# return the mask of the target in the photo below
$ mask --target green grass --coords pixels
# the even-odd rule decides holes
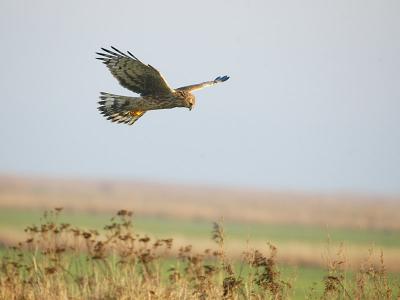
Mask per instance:
[[[224,226],[226,234],[231,239],[268,240],[274,242],[297,241],[312,243],[319,243],[324,242],[329,234],[332,241],[345,241],[352,244],[367,245],[373,244],[389,247],[398,247],[400,243],[398,238],[399,232],[338,229],[327,229],[316,227],[289,225],[273,225],[225,222]],[[169,218],[141,217],[134,217],[134,230],[165,238],[178,235],[191,237],[210,238],[211,234],[211,222],[199,220],[195,221],[183,220],[177,220]],[[283,280],[291,282],[293,299],[304,299],[312,287],[314,289],[313,296],[321,295],[324,289],[324,278],[327,274],[327,269],[316,267],[297,267],[278,265]],[[26,226],[41,223],[42,211],[24,211],[12,209],[2,209],[0,213],[0,230],[10,230],[22,231]],[[103,228],[109,221],[111,214],[98,214],[63,212],[58,221],[70,223],[75,226],[97,229]],[[388,279],[395,295],[398,293],[398,283],[400,279],[400,274],[388,273]],[[164,256],[161,261],[164,276],[166,277],[169,266],[176,264],[176,260]],[[85,259],[76,258],[81,267],[85,268]],[[354,273],[346,271],[346,277],[351,278],[354,285]],[[235,262],[236,275],[240,269],[240,262]],[[8,250],[0,248],[0,259]],[[240,274],[245,277],[247,271],[245,267]]]
[[[283,265],[279,265],[278,268],[281,273],[281,278],[292,285],[291,293],[294,299],[305,299],[308,294],[313,290],[312,294],[317,297],[319,297],[323,294],[324,288],[324,278],[328,273],[326,269],[318,267],[312,267],[302,266],[296,267]],[[169,258],[160,259],[162,277],[167,281],[168,273],[168,269],[172,266],[176,266],[176,259]],[[82,271],[88,267],[83,254],[81,257],[74,257],[75,263],[71,268],[72,273],[82,273]],[[397,295],[399,291],[400,273],[388,273],[388,281],[393,290],[393,294]],[[236,262],[234,265],[237,273],[244,278],[248,275],[248,266],[244,266],[241,270],[242,266],[240,262]],[[9,250],[0,248],[0,259],[5,255],[10,254]],[[350,271],[346,271],[346,276],[349,280],[353,280],[354,272]]]
[[[282,275],[282,279],[289,282],[293,285],[292,289],[293,299],[304,299],[306,294],[310,291],[311,287],[315,288],[314,295],[322,295],[324,288],[323,280],[322,280],[327,273],[323,268],[313,267],[301,267],[279,266],[279,270]],[[76,255],[70,260],[75,262],[69,267],[73,275],[87,272],[88,264],[84,255],[77,257]],[[168,269],[173,266],[176,266],[177,260],[175,259],[170,258],[166,259],[161,259],[160,261],[162,273],[162,277],[167,282],[168,274]],[[246,266],[241,270],[241,263],[238,262],[234,264],[238,274],[240,269],[240,276],[245,278],[248,274],[248,266]],[[13,257],[16,257],[17,254],[5,248],[0,248],[0,259],[5,255]],[[32,257],[28,253],[26,257]],[[181,265],[182,269],[185,266]]]
[[[260,240],[270,241],[274,243],[300,241],[304,243],[325,243],[329,235],[331,242],[344,242],[347,244],[371,246],[372,245],[383,247],[400,247],[400,231],[330,228],[289,224],[268,224],[246,223],[224,222],[225,234],[231,239],[249,240],[253,241]],[[186,237],[210,238],[211,221],[199,220],[184,220],[161,217],[149,217],[135,216],[134,221],[136,230],[140,232],[144,232],[160,237],[167,237],[180,235]],[[13,209],[2,209],[0,212],[0,230],[10,229],[23,230],[27,225],[38,224],[42,215],[42,211],[25,211]],[[103,213],[63,212],[60,221],[70,223],[75,225],[92,229],[101,229],[109,220],[112,214],[107,214]]]

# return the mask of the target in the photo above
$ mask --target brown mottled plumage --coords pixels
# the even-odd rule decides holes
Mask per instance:
[[[103,48],[104,53],[96,53],[102,57],[96,58],[103,61],[103,62],[122,86],[136,93],[140,94],[141,97],[130,97],[117,95],[101,92],[99,109],[104,116],[113,122],[124,123],[131,125],[142,116],[147,110],[168,109],[176,107],[186,107],[191,110],[195,103],[195,96],[190,92],[228,80],[228,76],[218,77],[214,80],[175,89],[171,88],[158,70],[151,66],[143,63],[128,51],[126,54],[111,46],[114,51]]]

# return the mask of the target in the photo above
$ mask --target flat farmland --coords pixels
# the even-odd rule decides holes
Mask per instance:
[[[324,288],[323,278],[327,275],[328,262],[340,257],[345,258],[345,267],[350,277],[367,261],[379,266],[382,252],[392,291],[397,291],[400,273],[400,223],[397,212],[400,208],[399,199],[354,195],[322,195],[227,188],[166,185],[148,183],[96,180],[54,180],[43,178],[27,178],[4,176],[0,178],[0,243],[6,246],[26,240],[29,236],[24,230],[27,226],[43,223],[43,212],[58,207],[64,207],[57,221],[88,230],[94,229],[103,234],[105,226],[119,209],[133,210],[133,228],[136,233],[156,239],[173,238],[174,246],[171,253],[175,255],[182,246],[191,245],[194,251],[200,252],[206,249],[217,249],[212,237],[213,221],[221,222],[224,231],[226,255],[233,262],[239,261],[246,250],[255,249],[268,252],[268,242],[277,247],[276,259],[283,277],[294,281],[294,299],[303,299],[312,285],[320,295]]]
[[[205,186],[173,185],[129,181],[95,180],[68,180],[41,178],[29,178],[10,176],[0,176],[0,238],[3,243],[11,243],[22,237],[24,227],[38,222],[44,210],[59,207],[64,207],[63,221],[89,228],[101,229],[115,212],[121,209],[133,210],[134,214],[134,222],[137,230],[156,237],[172,237],[181,244],[208,246],[213,222],[222,220],[228,241],[232,246],[232,256],[240,255],[240,249],[250,246],[264,246],[267,241],[276,244],[280,252],[279,259],[290,264],[324,265],[323,253],[328,244],[334,248],[342,243],[355,265],[359,263],[368,253],[368,249],[384,250],[390,269],[396,271],[400,270],[400,219],[397,214],[400,209],[400,200],[396,198],[375,197],[359,195],[321,195],[290,192],[278,192],[233,188],[221,188]],[[320,255],[315,255],[315,250],[321,251]]]

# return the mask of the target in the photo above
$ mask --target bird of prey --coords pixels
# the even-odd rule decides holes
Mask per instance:
[[[134,124],[144,113],[150,110],[167,109],[178,107],[185,107],[191,110],[195,103],[195,96],[190,92],[228,80],[229,76],[220,76],[211,81],[208,81],[175,89],[171,88],[159,71],[150,65],[147,65],[142,62],[130,52],[124,53],[112,46],[112,50],[101,48],[104,52],[95,52],[101,57],[96,57],[106,65],[112,74],[119,82],[124,87],[135,93],[139,94],[141,97],[133,97],[116,95],[108,93],[101,92],[98,110],[111,122],[124,123],[130,125]]]

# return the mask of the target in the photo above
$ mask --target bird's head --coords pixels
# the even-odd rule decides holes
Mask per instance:
[[[186,98],[185,101],[186,107],[190,109],[188,110],[192,110],[193,106],[194,108],[195,102],[195,96],[193,94],[189,93],[188,93]]]

